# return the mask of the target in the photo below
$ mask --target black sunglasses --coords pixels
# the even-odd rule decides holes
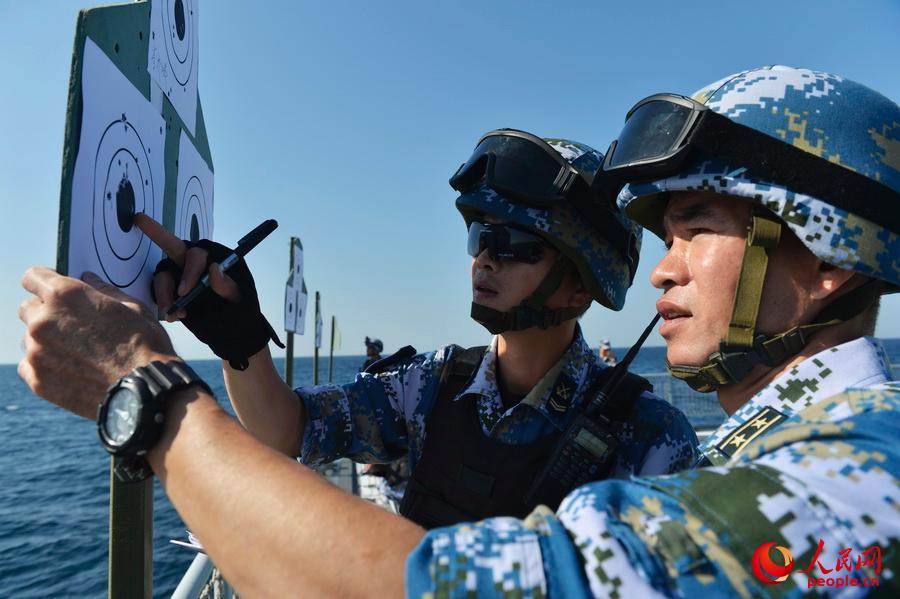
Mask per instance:
[[[476,257],[486,250],[492,260],[507,260],[533,264],[539,262],[544,254],[546,243],[540,236],[506,225],[476,222],[470,223],[468,235],[468,252],[470,256]]]

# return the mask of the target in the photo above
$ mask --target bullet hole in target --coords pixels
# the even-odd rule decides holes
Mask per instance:
[[[183,0],[176,0],[174,7],[174,12],[176,33],[180,41],[183,41],[186,33],[186,21],[184,9]]]

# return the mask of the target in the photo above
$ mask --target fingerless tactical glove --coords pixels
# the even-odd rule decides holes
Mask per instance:
[[[227,271],[227,275],[235,281],[241,293],[241,301],[232,302],[209,290],[196,297],[186,308],[187,316],[181,321],[199,340],[208,345],[217,356],[228,361],[231,367],[237,370],[245,370],[249,364],[249,357],[260,351],[272,340],[280,347],[284,347],[273,328],[261,312],[254,280],[245,262],[243,257]],[[207,271],[211,263],[220,263],[234,251],[214,241],[204,239],[196,242],[185,241],[188,248],[199,247],[207,251]],[[169,258],[165,258],[156,266],[155,273],[171,272],[177,281],[181,280],[182,268]],[[156,298],[151,285],[151,294]]]

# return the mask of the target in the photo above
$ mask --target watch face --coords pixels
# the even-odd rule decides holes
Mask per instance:
[[[108,400],[108,408],[104,425],[106,434],[111,442],[116,445],[121,446],[133,436],[138,425],[138,417],[141,405],[140,397],[133,390],[126,388],[121,388]]]

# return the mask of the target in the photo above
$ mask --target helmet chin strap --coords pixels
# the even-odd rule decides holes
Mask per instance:
[[[493,334],[497,334],[508,331],[524,330],[535,326],[546,329],[579,316],[585,311],[586,307],[574,307],[551,309],[545,307],[545,303],[561,284],[568,268],[567,262],[563,255],[559,254],[548,272],[532,294],[511,310],[504,312],[473,302],[471,308],[471,317]]]
[[[798,326],[783,333],[772,335],[755,334],[755,330],[770,251],[779,245],[783,224],[772,214],[761,207],[753,207],[746,244],[727,337],[721,341],[719,351],[712,353],[703,365],[696,366],[666,363],[671,376],[684,380],[691,387],[700,392],[711,392],[723,386],[737,383],[747,376],[757,364],[774,367],[799,353],[806,345],[812,333],[852,318],[867,309],[883,292],[883,283],[874,279],[847,293],[828,306],[809,324]]]

